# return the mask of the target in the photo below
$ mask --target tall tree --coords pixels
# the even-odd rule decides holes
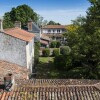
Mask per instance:
[[[66,34],[65,32],[65,35],[67,39],[67,44],[71,49],[71,56],[70,54],[72,61],[72,68],[79,67],[81,68],[81,71],[79,72],[82,72],[81,75],[82,78],[91,78],[100,79],[100,1],[98,0],[89,0],[91,4],[91,5],[88,10],[87,13],[86,19],[84,21],[81,17],[77,19],[74,21],[73,22],[73,26],[79,26],[75,29],[70,31],[69,29],[67,32]]]
[[[11,11],[4,14],[4,28],[8,28],[13,26],[15,21],[20,21],[22,24],[22,26],[26,25],[29,18],[30,18],[35,22],[37,22],[38,19],[36,11],[35,13],[32,8],[27,5],[24,4],[24,5],[17,6],[16,8],[12,8],[12,10]]]
[[[48,25],[62,25],[59,23],[57,23],[51,20],[51,21],[48,22]]]

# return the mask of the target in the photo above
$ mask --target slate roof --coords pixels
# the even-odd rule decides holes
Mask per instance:
[[[13,74],[15,78],[22,79],[27,79],[27,77],[29,73],[28,69],[25,67],[20,66],[16,64],[15,64],[5,61],[0,60],[0,80],[3,80],[4,76],[8,74],[8,73],[12,73]]]
[[[13,37],[20,39],[24,41],[31,41],[35,36],[35,35],[22,29],[15,27],[16,28],[12,28],[6,29],[2,32]]]
[[[100,88],[99,90],[96,86],[97,84],[100,85],[100,80],[80,80],[76,79],[78,80],[71,79],[67,80],[69,79],[35,79],[31,80],[16,80],[16,85],[13,91],[9,92],[5,92],[0,95],[0,100],[23,100],[21,99],[26,100],[100,100]]]
[[[42,28],[44,29],[65,29],[65,26],[63,25],[47,25]]]

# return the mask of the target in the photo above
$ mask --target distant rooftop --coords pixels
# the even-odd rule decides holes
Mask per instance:
[[[50,29],[48,28],[53,29],[65,29],[65,26],[63,25],[47,25],[42,28],[44,29]]]

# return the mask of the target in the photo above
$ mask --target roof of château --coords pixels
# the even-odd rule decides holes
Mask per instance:
[[[24,41],[28,41],[28,42],[32,40],[35,36],[35,35],[29,32],[24,30],[17,27],[13,28],[5,29],[3,32],[6,34],[16,38],[20,39]]]
[[[47,25],[42,28],[44,29],[65,29],[65,26],[63,25]]]

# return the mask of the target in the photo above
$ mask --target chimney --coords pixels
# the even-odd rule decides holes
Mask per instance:
[[[14,84],[14,76],[10,73],[8,74],[4,77],[4,82],[5,90],[8,91],[9,91],[13,88]]]
[[[15,21],[15,27],[21,28],[21,22],[19,21]]]
[[[0,31],[3,31],[3,19],[0,19]]]
[[[28,20],[28,31],[32,31],[32,22],[33,22],[31,18]]]

